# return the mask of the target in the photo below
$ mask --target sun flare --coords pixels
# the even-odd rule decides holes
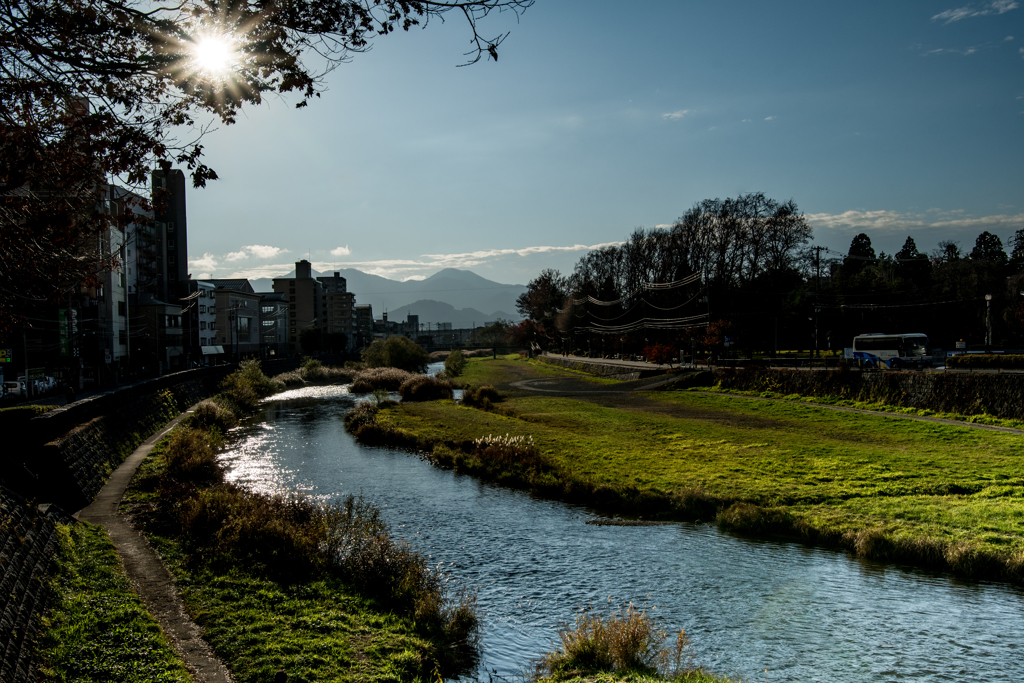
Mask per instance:
[[[200,38],[195,42],[192,49],[193,59],[198,69],[211,75],[223,75],[231,69],[237,57],[236,51],[231,40],[223,36],[208,35]]]

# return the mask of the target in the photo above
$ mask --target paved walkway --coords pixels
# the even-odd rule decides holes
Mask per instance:
[[[199,628],[188,615],[171,576],[159,557],[143,536],[136,531],[118,511],[121,500],[136,470],[158,442],[182,419],[194,410],[190,409],[141,444],[110,477],[91,504],[74,515],[79,519],[103,526],[113,541],[129,578],[140,596],[188,667],[197,683],[234,683],[228,671],[202,638]]]

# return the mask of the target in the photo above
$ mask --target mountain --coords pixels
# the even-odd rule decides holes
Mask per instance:
[[[486,279],[470,271],[447,268],[423,280],[397,281],[353,269],[338,269],[339,274],[346,278],[348,290],[356,295],[357,305],[371,304],[374,315],[379,320],[384,310],[389,311],[389,319],[398,320],[397,315],[406,316],[398,311],[425,302],[445,304],[450,308],[426,306],[422,308],[430,314],[420,314],[420,323],[457,322],[451,318],[433,316],[457,315],[468,323],[501,319],[517,321],[522,317],[516,313],[516,298],[527,289],[522,285],[506,285]],[[262,278],[250,280],[255,291],[272,291],[272,279]],[[313,271],[314,277],[331,274]],[[294,271],[280,277],[294,277]]]
[[[447,303],[431,300],[420,300],[411,304],[394,309],[388,311],[389,320],[400,321],[405,321],[408,314],[418,315],[421,324],[452,323],[453,327],[461,328],[477,327],[500,320],[518,320],[520,316],[514,316],[499,310],[487,315],[478,310],[471,308],[458,309]]]

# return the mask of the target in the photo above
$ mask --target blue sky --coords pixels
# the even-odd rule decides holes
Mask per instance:
[[[877,250],[895,252],[910,234],[924,252],[951,238],[969,251],[983,229],[1007,239],[1024,224],[1024,9],[1014,0],[975,2],[730,2],[539,0],[516,23],[511,15],[492,18],[481,27],[486,35],[512,30],[495,61],[459,68],[470,35],[457,18],[386,37],[327,76],[328,92],[302,111],[285,99],[273,99],[205,139],[207,161],[222,178],[188,195],[190,268],[194,277],[265,277],[286,273],[297,259],[309,257],[315,268],[352,267],[397,279],[423,278],[445,267],[467,268],[496,281],[524,284],[545,267],[569,272],[586,248],[624,240],[635,227],[667,226],[700,199],[760,191],[780,200],[793,199],[814,225],[814,243],[845,253],[854,234],[868,232]]]

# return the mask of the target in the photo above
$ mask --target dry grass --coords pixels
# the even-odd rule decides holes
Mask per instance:
[[[674,679],[695,671],[689,639],[682,629],[672,638],[667,631],[659,628],[645,610],[640,610],[631,603],[625,608],[607,615],[591,612],[580,613],[573,624],[564,624],[559,630],[560,650],[545,655],[538,664],[535,677],[551,676],[556,679],[608,672],[656,675]]]
[[[451,399],[453,395],[452,384],[448,380],[422,375],[416,375],[403,382],[398,390],[402,400],[410,402]]]
[[[417,375],[407,371],[392,367],[376,367],[363,370],[357,373],[353,380],[351,389],[352,393],[369,393],[376,389],[383,389],[389,391],[398,391],[402,384]]]

